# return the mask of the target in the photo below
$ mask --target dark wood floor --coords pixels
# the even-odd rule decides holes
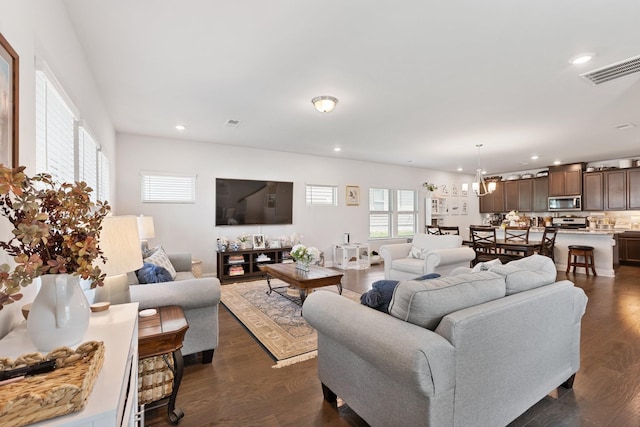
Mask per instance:
[[[365,426],[368,425],[344,404],[338,410],[323,401],[320,384],[316,376],[316,359],[279,369],[272,369],[274,362],[221,304],[220,317],[220,343],[211,365],[203,365],[194,360],[187,364],[177,404],[186,414],[179,426]],[[572,390],[556,389],[510,425],[517,426],[586,426],[640,427],[640,267],[621,266],[616,272],[616,279],[570,274],[569,278],[586,291],[589,301],[582,325],[582,344],[581,365]],[[367,270],[348,270],[343,281],[345,287],[357,292],[365,292],[373,281],[383,278],[381,267],[375,266]],[[164,408],[147,412],[146,426],[169,426]],[[565,277],[565,273],[559,273],[559,279]]]

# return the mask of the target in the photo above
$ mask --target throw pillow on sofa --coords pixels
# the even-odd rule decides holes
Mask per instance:
[[[509,295],[528,290],[556,282],[557,270],[553,261],[548,257],[536,254],[531,256],[509,262],[509,263],[492,267],[491,271],[496,273],[504,277],[506,284],[506,295]]]
[[[175,280],[177,273],[175,269],[171,263],[166,253],[160,245],[153,254],[143,259],[144,262],[156,265],[165,268],[170,274],[172,280]]]
[[[160,266],[149,263],[144,263],[143,267],[136,272],[137,277],[140,284],[156,283],[169,282],[173,280],[169,272],[164,268]]]
[[[505,279],[500,275],[490,272],[479,272],[439,278],[434,280],[420,281],[409,280],[400,282],[396,288],[389,306],[389,314],[404,321],[432,330],[436,328],[442,318],[452,312],[504,297],[506,293]]]
[[[399,282],[398,280],[378,280],[372,284],[372,289],[362,294],[360,300],[362,304],[388,314],[388,307],[396,287]],[[440,275],[436,273],[432,273],[419,277],[413,280],[421,281],[440,277]]]
[[[427,249],[423,249],[414,245],[413,245],[410,250],[409,254],[411,258],[421,259],[425,259],[426,255]]]

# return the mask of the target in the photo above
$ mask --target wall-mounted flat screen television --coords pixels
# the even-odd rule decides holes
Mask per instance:
[[[253,180],[216,178],[216,226],[243,225],[292,224],[293,220],[292,212],[293,200],[293,182],[285,182],[262,180]]]

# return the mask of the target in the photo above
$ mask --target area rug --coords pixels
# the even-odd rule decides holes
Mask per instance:
[[[301,315],[301,306],[274,291],[268,296],[268,286],[266,280],[230,284],[221,286],[221,301],[255,338],[276,362],[275,369],[313,358],[317,356],[317,335],[315,329],[308,325]],[[359,302],[360,295],[344,288],[342,296],[350,299]],[[338,292],[336,285],[317,289],[314,292]],[[287,285],[277,279],[271,279],[272,287]],[[280,292],[286,292],[286,289],[281,289]]]

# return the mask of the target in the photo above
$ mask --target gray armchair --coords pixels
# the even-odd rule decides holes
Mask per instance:
[[[211,363],[214,351],[218,344],[218,307],[220,300],[220,281],[214,277],[195,278],[191,271],[191,254],[187,253],[167,254],[177,273],[176,279],[171,282],[144,284],[138,284],[137,278],[134,273],[129,274],[132,285],[129,289],[131,301],[138,302],[140,309],[151,308],[170,305],[177,305],[182,308],[189,326],[184,341],[182,352],[185,355],[202,352],[202,363]]]

